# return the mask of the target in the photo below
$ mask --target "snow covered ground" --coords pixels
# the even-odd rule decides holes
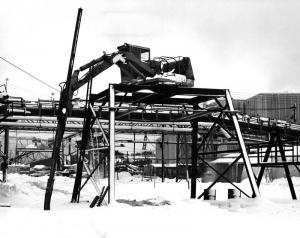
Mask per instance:
[[[158,179],[150,181],[142,181],[140,177],[131,177],[127,172],[119,174],[119,180],[116,181],[116,202],[108,206],[89,208],[90,203],[96,194],[94,189],[90,183],[82,191],[80,204],[70,204],[70,199],[73,186],[73,179],[65,177],[56,177],[52,198],[51,211],[43,211],[43,203],[47,177],[30,177],[26,175],[9,174],[7,184],[0,184],[0,204],[10,203],[10,208],[0,207],[0,238],[17,237],[99,237],[186,237],[190,236],[197,237],[286,237],[290,235],[297,237],[299,232],[298,228],[300,224],[300,201],[292,201],[286,180],[282,179],[275,180],[271,183],[263,183],[261,187],[262,199],[250,199],[246,198],[226,200],[227,189],[232,187],[225,183],[216,184],[217,196],[217,201],[189,200],[190,193],[187,182],[183,180],[177,184],[174,180],[166,180],[165,184]],[[300,178],[293,178],[297,195],[300,196]],[[197,187],[197,194],[201,193],[209,184],[198,182]],[[241,185],[246,191],[250,191],[248,181],[244,180]],[[100,186],[106,185],[107,180],[100,180]]]

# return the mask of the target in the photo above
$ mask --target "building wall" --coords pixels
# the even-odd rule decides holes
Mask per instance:
[[[289,122],[293,122],[293,115],[294,113],[291,107],[296,103],[296,107],[300,106],[300,94],[294,93],[262,93],[245,100],[234,100],[235,109],[240,111],[245,114],[252,116],[258,116],[265,117],[273,119],[284,120]],[[300,111],[297,107],[295,113],[296,119],[296,123],[300,123]]]
[[[164,145],[162,148],[161,140],[161,138],[159,138],[159,142],[156,143],[156,160],[151,162],[156,163],[161,163],[162,155],[162,150],[163,147],[164,156],[165,163],[176,163],[177,153],[177,144],[176,146],[177,140],[177,135],[164,135]],[[181,140],[179,147],[179,158],[180,162],[188,160],[190,163],[191,157],[191,137],[190,135],[186,135],[184,139],[182,140],[189,143],[183,143]]]

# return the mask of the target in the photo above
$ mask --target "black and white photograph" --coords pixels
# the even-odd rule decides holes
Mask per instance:
[[[176,238],[193,237],[232,238],[269,237],[274,238],[297,237],[300,218],[300,112],[300,1],[292,0],[53,0],[2,0],[0,10],[0,238],[7,238],[142,238]]]

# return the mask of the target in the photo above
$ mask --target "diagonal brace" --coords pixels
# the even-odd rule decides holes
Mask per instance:
[[[224,177],[224,176],[229,170],[242,156],[242,154],[241,154],[230,164],[231,165],[227,167],[223,172],[224,173],[219,174],[218,178],[207,188],[208,190],[214,186],[218,181],[219,180],[223,177]],[[204,191],[198,198],[199,199],[204,195]]]

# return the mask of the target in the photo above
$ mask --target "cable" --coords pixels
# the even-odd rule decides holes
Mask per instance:
[[[59,90],[55,88],[43,81],[34,76],[21,68],[14,64],[4,58],[0,56],[0,60],[1,59],[7,63],[18,69],[24,73],[35,79],[40,82],[54,90],[58,92],[60,92]]]

